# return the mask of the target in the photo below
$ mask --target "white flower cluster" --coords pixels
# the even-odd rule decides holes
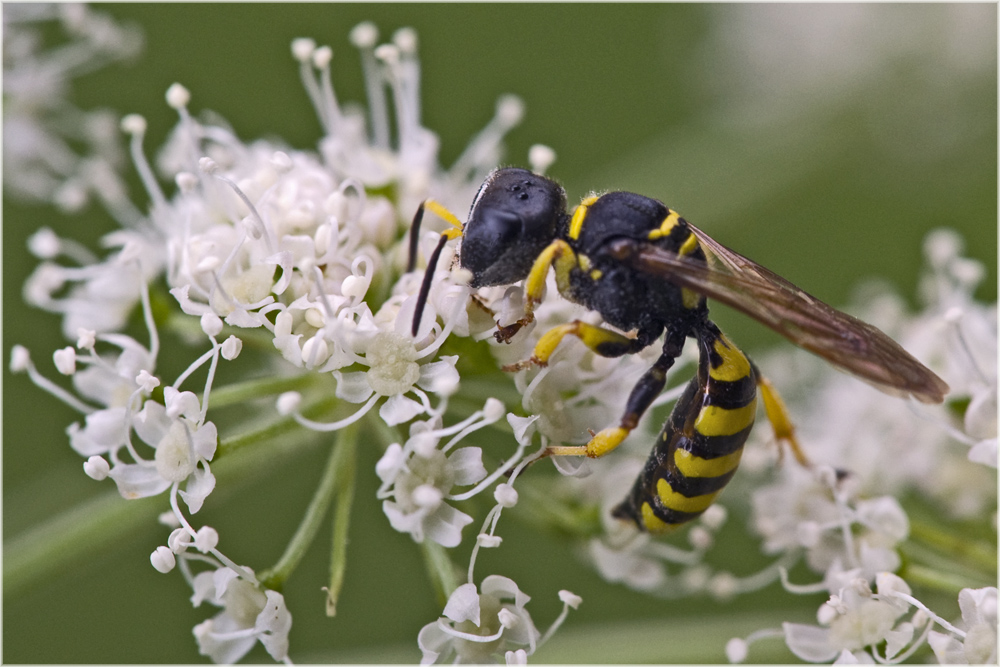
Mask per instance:
[[[930,233],[923,247],[928,266],[919,289],[925,308],[915,315],[907,314],[901,298],[883,286],[870,286],[863,291],[861,317],[878,325],[940,374],[951,386],[948,402],[968,403],[960,420],[956,420],[948,405],[931,407],[906,402],[860,386],[854,379],[824,371],[820,362],[798,352],[777,354],[760,362],[782,387],[801,386],[811,402],[793,403],[801,419],[800,437],[812,458],[838,465],[839,472],[821,465],[812,473],[797,466],[783,466],[777,481],[751,491],[754,529],[763,537],[763,551],[785,557],[801,553],[811,569],[823,574],[823,582],[799,587],[783,580],[786,590],[795,593],[829,592],[830,600],[819,609],[820,627],[786,623],[781,631],[763,629],[744,640],[732,640],[727,650],[732,661],[744,660],[748,643],[769,636],[781,636],[796,655],[810,661],[898,663],[928,643],[942,663],[996,662],[996,588],[963,589],[958,596],[964,631],[939,618],[911,595],[909,584],[891,573],[900,568],[899,546],[910,536],[910,519],[895,497],[914,493],[940,508],[942,515],[958,519],[989,519],[996,527],[997,407],[997,306],[979,303],[971,296],[984,274],[982,265],[962,256],[962,240],[948,229]],[[763,459],[744,458],[750,469],[761,467]]]
[[[101,241],[110,252],[103,259],[47,228],[34,234],[28,247],[42,262],[23,287],[26,302],[62,316],[62,332],[77,344],[54,352],[56,370],[72,379],[73,393],[41,375],[22,345],[12,349],[11,366],[84,415],[66,431],[92,479],[111,478],[125,499],[169,493],[170,511],[161,519],[174,530],[149,558],[159,572],[179,570],[194,592],[192,604],[207,602],[223,610],[194,629],[201,652],[217,662],[235,662],[259,642],[275,660],[288,661],[291,616],[270,572],[260,576],[221,553],[216,530],[190,522],[214,489],[220,433],[208,415],[219,360],[236,362],[246,339],[273,351],[273,374],[294,379],[323,377],[336,385],[337,419],[322,421],[309,411],[308,382],[281,388],[274,414],[317,432],[342,431],[365,418],[386,436],[375,472],[381,482],[377,495],[390,525],[430,550],[461,545],[464,527],[475,521],[459,504],[492,488],[495,502],[476,535],[465,583],[453,584],[442,616],[418,633],[424,662],[525,662],[581,601],[562,590],[563,612],[543,635],[525,608],[529,599],[510,578],[489,574],[477,586],[474,569],[479,549],[501,546],[496,530],[502,511],[518,504],[517,477],[551,443],[584,443],[591,428],[615,423],[634,384],[658,354],[656,347],[619,359],[600,358],[571,336],[544,367],[515,375],[523,418],[495,397],[458,418],[461,380],[455,355],[439,354],[451,336],[484,339],[524,314],[520,286],[482,288],[471,301],[467,272],[452,268],[455,249],[445,246],[417,335],[410,335],[421,276],[405,273],[406,231],[417,204],[430,197],[454,209],[466,206],[499,155],[502,137],[523,115],[517,98],[502,97],[495,116],[448,170],[438,165],[438,137],[421,124],[416,34],[404,28],[380,46],[376,27],[364,22],[350,33],[365,70],[368,110],[339,104],[330,78],[332,51],[306,38],[293,41],[292,52],[324,133],[315,151],[294,150],[273,140],[244,141],[215,114],[196,118],[189,112],[190,93],[177,83],[165,95],[180,120],[157,158],[158,170],[177,187],[165,194],[142,150],[146,122],[136,114],[122,119],[134,164],[149,198],[147,215],[129,200],[108,155],[28,169],[47,148],[40,138],[16,153],[26,175],[44,173],[22,189],[63,206],[95,193],[121,227]],[[925,244],[930,270],[921,285],[926,309],[911,317],[894,293],[870,291],[864,315],[947,379],[956,397],[969,399],[960,425],[945,408],[930,409],[860,389],[857,381],[829,373],[822,363],[791,352],[760,361],[776,385],[810,396],[810,406],[792,405],[814,467],[783,466],[768,484],[735,481],[721,503],[709,508],[686,532],[689,549],[664,543],[609,515],[639,471],[657,425],[646,419],[611,462],[553,460],[565,477],[549,485],[547,502],[600,508],[600,522],[580,531],[580,549],[605,579],[665,597],[706,592],[721,599],[759,589],[781,578],[789,592],[829,592],[818,627],[789,624],[777,632],[802,659],[899,661],[928,642],[941,660],[996,660],[996,589],[967,589],[960,594],[964,630],[930,614],[898,576],[899,546],[910,534],[909,518],[894,496],[916,491],[958,517],[981,516],[996,506],[997,429],[996,310],[971,298],[983,268],[963,257],[955,235],[937,231]],[[727,521],[726,503],[732,497],[746,509],[772,565],[748,576],[715,569],[708,563],[715,537]],[[171,382],[156,373],[162,349],[148,289],[162,279],[179,311],[165,321],[208,348]],[[491,346],[498,367],[527,358],[541,331],[576,318],[598,324],[597,315],[560,299],[546,299],[536,310],[536,324],[505,345]],[[516,445],[491,472],[483,448],[462,442],[481,429],[510,426]],[[98,22],[89,10],[65,9],[64,22],[100,46]],[[744,455],[744,480],[765,467],[762,427]],[[794,587],[782,573],[803,559],[823,580]],[[139,304],[150,340],[145,345],[121,332]],[[35,62],[34,45],[13,40],[11,66]],[[554,161],[552,150],[536,145],[528,159],[538,173]],[[64,108],[55,103],[24,108],[28,121],[47,128],[44,109]],[[417,240],[427,257],[440,236],[432,227]],[[683,377],[696,356],[691,345],[675,365]],[[752,638],[731,642],[730,658],[742,659]],[[675,400],[682,388],[666,390],[653,406]],[[186,388],[196,374],[205,380],[200,396]],[[77,71],[65,65],[54,72],[63,78]],[[22,22],[53,15],[24,13]],[[542,447],[529,454],[537,432]],[[95,63],[94,48],[80,58]]]
[[[122,228],[103,239],[113,252],[102,260],[46,228],[34,234],[29,245],[42,262],[23,288],[28,303],[62,315],[63,332],[79,342],[54,354],[57,370],[72,377],[77,396],[38,373],[25,347],[14,347],[10,365],[82,413],[85,420],[68,428],[71,446],[87,459],[83,469],[94,479],[112,478],[125,499],[153,496],[169,489],[171,511],[163,518],[175,531],[151,556],[153,567],[164,573],[178,567],[194,591],[193,603],[211,602],[224,610],[194,629],[202,653],[221,663],[238,660],[259,641],[276,660],[287,660],[291,617],[281,596],[217,549],[219,534],[209,526],[194,527],[186,515],[197,513],[216,484],[210,468],[219,442],[218,428],[206,418],[218,360],[234,361],[241,351],[243,333],[219,340],[223,331],[263,330],[287,369],[324,374],[335,379],[338,399],[361,406],[337,421],[321,422],[305,417],[301,392],[289,391],[278,397],[276,415],[291,416],[306,429],[336,432],[363,418],[377,406],[380,421],[391,428],[413,421],[406,444],[389,444],[377,467],[384,512],[393,528],[446,547],[457,546],[471,517],[450,504],[479,494],[524,461],[532,420],[506,415],[516,434],[518,449],[491,474],[483,464],[481,447],[458,447],[466,436],[505,417],[505,405],[493,398],[469,418],[445,425],[449,399],[460,387],[455,355],[433,359],[450,334],[470,335],[467,276],[443,269],[416,340],[410,334],[419,278],[402,273],[409,216],[428,196],[449,205],[465,205],[499,156],[501,138],[522,116],[521,102],[502,96],[494,118],[447,172],[437,164],[438,137],[420,124],[416,34],[407,28],[395,33],[392,43],[376,46],[378,30],[364,22],[350,34],[362,57],[369,97],[368,119],[357,107],[340,107],[330,79],[331,50],[308,39],[294,40],[292,51],[325,133],[316,152],[296,151],[270,141],[243,142],[217,115],[197,119],[189,113],[190,92],[176,83],[166,93],[167,103],[178,112],[179,122],[158,156],[158,170],[176,184],[175,195],[165,194],[143,152],[144,119],[127,115],[120,125],[131,137],[131,157],[149,197],[148,215],[137,215],[114,171],[97,191]],[[211,346],[170,385],[155,375],[160,346],[147,287],[162,276],[183,315],[197,319]],[[526,612],[484,653],[524,658],[541,642]],[[492,533],[501,509],[517,503],[511,480],[503,484],[479,547],[500,544]],[[150,342],[147,347],[121,332],[135,306],[141,302]],[[207,374],[202,397],[180,388],[198,370]],[[550,149],[535,147],[532,160],[542,165],[555,159]],[[422,244],[435,243],[437,234],[427,229]],[[388,125],[390,99],[397,126]],[[483,595],[495,593],[486,578]],[[517,592],[517,610],[528,599]]]
[[[801,659],[811,662],[833,662],[839,664],[900,664],[927,644],[941,664],[991,664],[997,662],[997,588],[963,589],[958,596],[962,619],[958,627],[935,614],[912,595],[906,581],[885,571],[876,577],[874,592],[867,580],[853,570],[829,581],[830,598],[817,610],[818,626],[784,622],[781,631],[761,631],[746,639],[731,639],[725,649],[732,663],[746,660],[749,643],[768,636],[783,636],[790,650]]]
[[[123,154],[118,133],[116,115],[108,110],[81,110],[69,101],[73,79],[117,61],[129,59],[138,53],[142,45],[142,35],[135,27],[118,25],[106,15],[79,4],[13,3],[3,8],[3,161],[5,194],[26,200],[53,203],[66,212],[82,208],[91,196],[104,197],[105,192],[119,188],[121,183],[114,171],[121,165]],[[55,48],[44,49],[45,30],[55,19],[68,41]]]

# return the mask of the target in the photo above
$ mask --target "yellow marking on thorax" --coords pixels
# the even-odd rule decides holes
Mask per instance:
[[[648,235],[648,240],[655,240],[669,235],[673,229],[679,222],[680,215],[673,210],[668,209],[669,212],[662,222],[659,228],[651,231]]]
[[[716,367],[710,367],[709,372],[711,378],[722,381],[731,382],[742,380],[750,375],[751,369],[749,362],[745,356],[723,333],[713,344],[715,352],[722,358],[722,363]]]
[[[696,236],[692,232],[682,245],[678,251],[678,255],[683,256],[687,255],[695,251],[699,246]]]
[[[754,423],[756,408],[756,395],[748,405],[741,408],[727,409],[712,405],[704,406],[700,411],[694,425],[699,434],[710,437],[734,435]]]
[[[681,288],[682,304],[685,309],[693,310],[698,308],[703,298],[701,294],[688,288]]]
[[[684,449],[676,449],[674,459],[679,471],[684,477],[697,478],[708,478],[721,476],[735,469],[740,461],[743,449],[741,448],[728,455],[710,459],[699,457]]]
[[[589,257],[583,254],[577,254],[577,265],[581,271],[588,273],[591,280],[595,282],[601,278],[603,274],[599,269],[592,269],[592,263]]]
[[[657,492],[658,496],[665,506],[676,511],[682,512],[693,513],[702,512],[712,504],[721,491],[721,490],[707,494],[691,497],[690,498],[674,491],[666,480],[662,478],[657,481]]]
[[[569,237],[575,240],[578,239],[582,229],[584,219],[586,216],[589,206],[599,199],[598,195],[591,195],[581,201],[574,211],[570,224],[569,231]]]

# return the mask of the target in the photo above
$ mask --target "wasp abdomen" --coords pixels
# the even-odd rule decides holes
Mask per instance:
[[[736,471],[744,445],[754,423],[757,399],[756,378],[748,359],[716,328],[710,327],[698,335],[700,357],[698,374],[689,384],[671,413],[643,470],[628,496],[612,513],[617,517],[633,520],[643,531],[663,533],[696,518],[712,504]]]

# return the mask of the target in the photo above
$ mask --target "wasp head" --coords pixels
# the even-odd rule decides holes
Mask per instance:
[[[548,178],[520,168],[503,168],[492,171],[481,187],[474,201],[463,230],[460,257],[461,266],[471,271],[474,276],[470,284],[474,287],[512,284],[527,277],[536,257],[556,238],[559,224],[565,216],[565,192],[560,185]]]

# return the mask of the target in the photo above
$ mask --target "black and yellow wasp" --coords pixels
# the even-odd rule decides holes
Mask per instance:
[[[558,291],[566,298],[598,312],[605,322],[630,335],[579,321],[559,325],[541,336],[530,359],[507,369],[546,364],[565,335],[574,335],[599,356],[617,357],[638,352],[663,336],[662,353],[632,390],[619,424],[597,432],[586,446],[551,446],[546,454],[604,456],[624,440],[665,385],[666,375],[689,336],[698,343],[699,369],[676,404],[632,490],[613,515],[634,522],[642,531],[665,532],[700,515],[715,499],[734,474],[755,419],[758,387],[777,440],[788,445],[801,463],[806,464],[782,399],[758,369],[708,317],[706,296],[744,312],[800,346],[886,392],[927,402],[942,403],[949,386],[881,331],[814,298],[777,275],[713,240],[658,200],[620,190],[587,197],[569,214],[563,188],[551,179],[517,167],[493,170],[479,189],[465,224],[434,200],[425,201],[415,214],[410,237],[410,270],[414,269],[419,228],[426,208],[453,225],[443,233],[428,263],[415,311],[413,334],[417,333],[437,262],[446,241],[461,237],[458,262],[472,273],[471,287],[509,285],[525,279],[526,304],[524,317],[495,331],[495,339],[505,343],[534,319],[533,310],[542,299],[547,272],[554,267]]]

